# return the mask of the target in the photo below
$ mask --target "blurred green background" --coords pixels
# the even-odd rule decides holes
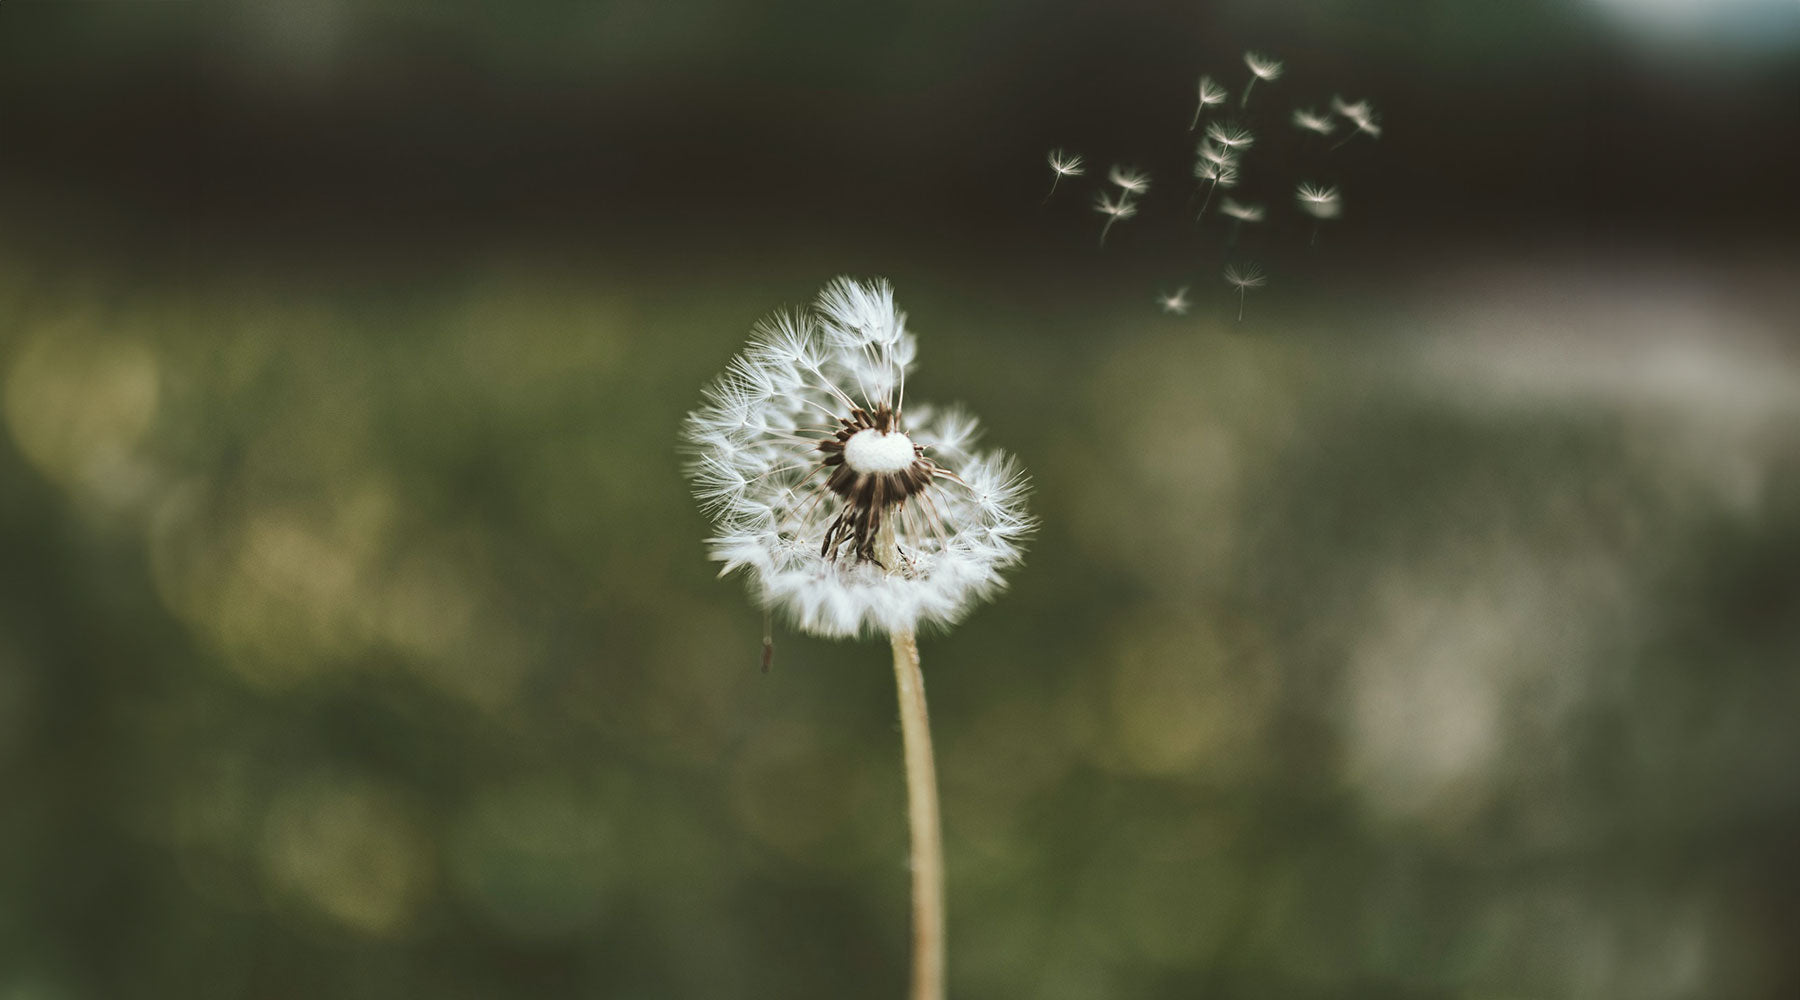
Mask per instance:
[[[955,997],[1751,998],[1800,996],[1800,728],[1800,348],[1791,184],[1800,15],[1778,2],[1042,4],[357,4],[0,4],[0,998],[899,997],[907,969],[906,827],[891,675],[880,644],[819,642],[777,629],[774,670],[757,672],[762,623],[737,580],[715,580],[676,452],[679,420],[765,312],[805,302],[835,274],[887,275],[922,342],[917,397],[967,402],[1032,472],[1043,529],[1007,595],[923,646],[945,799]],[[1271,222],[1243,239],[1273,275],[1239,322],[1218,271],[1224,234],[1181,221],[1193,77],[1208,70],[1235,84],[1244,47],[1286,57],[1247,192],[1272,203]],[[1050,146],[1152,168],[1159,186],[1100,254],[1091,175],[1040,210]],[[1309,161],[1279,117],[1336,92],[1375,100],[1388,134]],[[1313,247],[1274,179],[1315,167],[1345,187],[1348,210]],[[1163,317],[1151,296],[1192,282],[1195,313]]]

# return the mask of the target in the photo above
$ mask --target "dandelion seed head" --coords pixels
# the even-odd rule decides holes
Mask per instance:
[[[694,494],[715,524],[708,551],[726,573],[743,570],[759,604],[788,616],[799,629],[828,637],[948,626],[1006,585],[1002,572],[1018,562],[1035,523],[1023,507],[1029,482],[1011,458],[997,451],[973,452],[979,424],[962,409],[939,410],[908,401],[904,378],[917,348],[886,282],[839,279],[826,286],[810,312],[774,315],[756,326],[749,345],[708,388],[684,427]]]
[[[1237,163],[1237,157],[1226,148],[1218,145],[1209,139],[1203,141],[1196,147],[1196,154],[1199,159],[1222,167],[1235,167]]]
[[[1095,206],[1096,211],[1119,220],[1129,219],[1137,214],[1137,204],[1122,191],[1115,199],[1102,192],[1096,194]]]
[[[1059,176],[1081,176],[1085,171],[1083,159],[1079,154],[1068,154],[1061,148],[1051,150],[1048,154],[1047,161],[1053,172]]]
[[[1246,65],[1250,71],[1256,78],[1266,82],[1276,80],[1281,76],[1283,69],[1283,63],[1279,61],[1255,52],[1246,52],[1243,57]]]
[[[1254,135],[1246,129],[1233,123],[1212,122],[1208,124],[1206,131],[1207,138],[1227,151],[1236,152],[1250,148],[1254,143]]]
[[[1197,94],[1199,107],[1203,109],[1210,106],[1223,104],[1228,96],[1228,92],[1224,86],[1216,82],[1208,75],[1203,75],[1198,79]]]
[[[1357,133],[1368,135],[1372,138],[1379,138],[1382,132],[1379,117],[1368,100],[1349,102],[1336,95],[1332,99],[1332,106],[1335,112],[1351,122]]]
[[[1239,177],[1239,171],[1233,163],[1222,163],[1201,159],[1196,162],[1193,175],[1202,182],[1210,182],[1222,188],[1236,187]]]
[[[1148,191],[1151,179],[1149,173],[1136,170],[1135,168],[1118,165],[1114,165],[1109,169],[1108,177],[1111,182],[1120,187],[1125,194],[1142,195]]]
[[[1324,186],[1302,183],[1296,189],[1295,199],[1300,209],[1318,219],[1329,219],[1338,217],[1343,209],[1339,190],[1333,186]]]
[[[1190,304],[1186,297],[1189,286],[1184,285],[1171,295],[1159,295],[1156,300],[1165,314],[1186,315],[1190,309]]]
[[[1220,212],[1239,221],[1252,223],[1261,221],[1265,215],[1265,208],[1261,205],[1241,203],[1227,196],[1221,203]]]
[[[1334,94],[1331,103],[1334,111],[1351,122],[1360,131],[1377,138],[1380,134],[1379,117],[1368,100],[1349,102]]]
[[[1316,133],[1320,135],[1330,135],[1336,130],[1336,122],[1328,116],[1320,113],[1310,108],[1305,109],[1295,109],[1292,114],[1292,123],[1298,128]]]
[[[1253,263],[1247,263],[1242,265],[1228,265],[1223,272],[1224,280],[1233,287],[1241,291],[1263,287],[1267,282],[1267,278],[1261,267]]]

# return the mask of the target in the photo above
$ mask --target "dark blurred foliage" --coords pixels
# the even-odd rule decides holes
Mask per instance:
[[[1799,911],[1800,381],[1791,186],[1800,16],[1776,2],[1050,4],[70,4],[0,3],[0,998],[223,997],[896,997],[906,974],[905,830],[891,679],[879,644],[819,642],[778,630],[774,670],[757,672],[762,622],[737,581],[714,580],[675,450],[679,420],[758,318],[843,273],[890,276],[921,338],[920,396],[967,402],[1033,473],[1043,530],[1008,595],[924,647],[945,797],[955,996],[1780,998],[1800,991],[1790,938]],[[1181,222],[1194,77],[1207,70],[1236,85],[1245,47],[1285,57],[1289,73],[1255,97],[1260,143],[1247,193],[1272,204],[1271,222],[1243,237],[1272,273],[1236,324],[1215,231]],[[1280,118],[1335,93],[1375,100],[1387,133],[1321,159]],[[1093,181],[1117,160],[1151,168],[1158,187],[1099,253]],[[1284,202],[1297,170],[1345,187],[1347,212],[1314,247]],[[1041,210],[1048,147],[1084,152],[1092,170]],[[1193,282],[1194,315],[1162,317],[1151,296]]]

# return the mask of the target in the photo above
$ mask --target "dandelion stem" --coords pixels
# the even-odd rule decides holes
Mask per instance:
[[[1113,224],[1117,219],[1117,215],[1112,215],[1104,225],[1099,241],[1099,245],[1103,248],[1106,240],[1107,234]]]
[[[1208,187],[1206,196],[1196,217],[1197,222],[1203,217],[1206,210],[1210,204],[1210,200],[1217,186],[1217,180],[1208,181]]]
[[[1254,73],[1245,88],[1240,101],[1240,109],[1247,108],[1247,102],[1258,76],[1254,75]]]
[[[764,625],[762,641],[761,672],[767,674],[772,663],[774,652],[774,646],[772,634],[772,612],[765,609],[764,616]]]
[[[1054,193],[1062,175],[1059,170],[1053,173],[1053,182],[1049,191],[1040,203],[1041,206],[1047,203],[1050,198]]]
[[[915,635],[910,631],[895,631],[891,637],[901,723],[909,804],[913,914],[912,1000],[941,1000],[944,996],[945,942],[944,866],[938,795],[925,692]]]
[[[1241,323],[1243,316],[1244,305],[1247,289],[1247,287],[1239,287],[1240,299],[1240,308],[1237,317],[1237,321]]]

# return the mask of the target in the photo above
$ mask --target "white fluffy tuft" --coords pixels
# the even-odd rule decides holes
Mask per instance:
[[[907,435],[897,432],[885,433],[874,428],[869,428],[852,435],[845,443],[843,453],[845,464],[859,472],[882,474],[899,472],[909,467],[915,460],[913,443]]]
[[[801,630],[831,638],[949,626],[1006,585],[1001,572],[1017,563],[1035,523],[1024,507],[1029,482],[1011,458],[999,452],[973,453],[978,421],[961,410],[937,411],[902,394],[917,346],[885,283],[838,278],[823,290],[811,314],[775,315],[757,326],[748,347],[705,392],[704,404],[689,415],[685,431],[695,495],[716,526],[708,547],[724,573],[743,570],[760,604],[781,612]],[[817,443],[855,406],[872,411],[883,402],[901,406],[905,433],[859,432],[846,444],[845,462],[861,472],[899,471],[912,462],[915,441],[945,473],[927,491],[887,514],[896,531],[898,563],[888,567],[820,554],[825,532],[841,508],[841,500],[825,490]]]

